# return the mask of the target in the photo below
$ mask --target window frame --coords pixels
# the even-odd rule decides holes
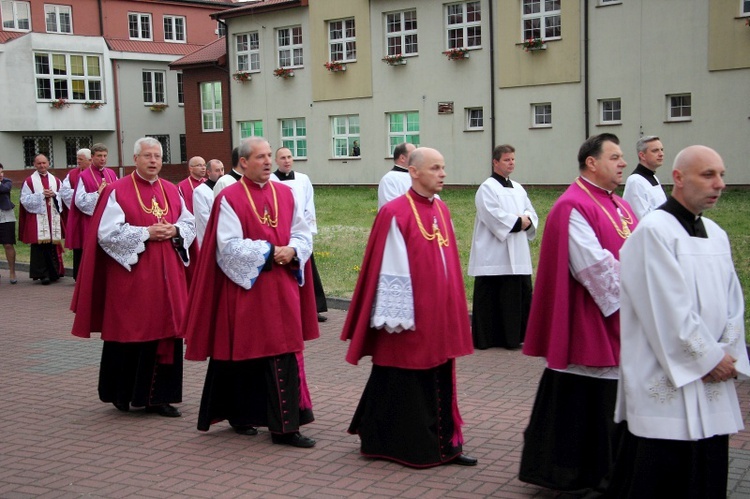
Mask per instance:
[[[413,110],[409,111],[396,111],[386,113],[386,118],[387,140],[388,140],[386,157],[393,158],[393,150],[396,145],[405,142],[411,143],[418,147],[420,142],[421,126],[419,111]],[[393,123],[392,117],[401,116],[402,131],[393,131],[392,127]],[[409,117],[416,116],[417,130],[409,130]],[[416,136],[416,142],[413,140]]]
[[[521,41],[539,38],[544,41],[557,40],[562,39],[562,0],[557,0],[559,9],[546,10],[546,0],[525,0],[521,0]],[[538,3],[539,7],[539,12],[524,13],[526,1],[531,2]],[[549,36],[547,34],[549,29],[555,30],[555,25],[548,26],[548,19],[557,18],[558,22],[557,29],[560,33]],[[527,29],[526,24],[527,20],[532,22],[538,20],[538,25]],[[532,34],[538,30],[539,36]]]
[[[258,73],[261,71],[260,58],[260,39],[258,31],[250,31],[252,32],[241,33],[234,35],[235,60],[236,70],[251,73]],[[247,37],[246,50],[240,50],[240,37]],[[240,60],[241,57],[247,57],[247,67],[242,67]]]
[[[104,101],[104,88],[102,58],[100,54],[52,52],[40,52],[32,52],[33,60],[36,97],[36,102],[48,102],[59,99],[64,99],[71,102]],[[74,66],[71,62],[71,58],[77,58],[80,57],[84,74],[73,74]],[[91,58],[97,59],[98,75],[88,74],[93,67],[89,64]],[[77,82],[83,82],[84,98],[74,98],[75,94],[81,91],[78,87]],[[59,57],[64,57],[64,73],[54,73],[60,70]],[[48,68],[46,74],[39,71],[44,67]],[[48,97],[40,94],[46,91],[50,92]],[[39,59],[45,57],[46,63]],[[39,85],[43,82],[47,82],[47,85]]]
[[[167,104],[166,72],[163,70],[156,70],[142,69],[142,92],[143,104],[146,106],[157,104]],[[147,99],[145,84],[146,84],[145,78],[146,74],[150,74],[150,83],[151,87],[149,91],[151,94],[152,99]],[[162,98],[160,101],[158,98],[157,80],[156,75],[158,74],[162,76],[161,89]]]
[[[153,31],[154,33],[152,16],[150,13],[136,12],[128,12],[128,32],[130,40],[134,40],[153,41]],[[131,17],[136,15],[138,36],[133,36],[132,24]],[[148,19],[148,37],[143,37],[143,23],[144,19]]]
[[[66,152],[66,168],[72,168],[77,166],[77,151],[83,148],[91,149],[93,142],[93,136],[87,135],[89,136],[65,136],[64,141]]]
[[[50,168],[54,168],[53,137],[45,135],[45,136],[22,136],[22,142],[24,161],[24,169],[34,168],[34,158],[39,154],[45,154],[50,162]],[[28,143],[33,140],[33,144]],[[31,148],[27,147],[31,144]]]
[[[177,73],[177,96],[178,106],[184,106],[184,75],[181,71]]]
[[[668,94],[666,96],[666,122],[683,122],[692,121],[692,95],[689,91],[684,93]],[[673,111],[680,108],[680,116],[674,116]],[[681,100],[680,104],[675,105],[675,99],[679,99]],[[682,114],[686,108],[688,112],[688,115]],[[688,103],[686,106],[683,99],[687,99]]]
[[[749,17],[750,15],[750,0],[740,0],[740,17]]]
[[[45,28],[47,33],[62,34],[73,34],[73,26],[72,7],[68,5],[48,4],[44,4],[45,20]],[[62,23],[60,17],[64,13],[63,10],[67,10],[69,31],[65,31],[61,30]],[[52,31],[49,28],[49,23],[48,16],[53,13],[55,17],[55,24],[56,30]]]
[[[223,131],[223,98],[222,85],[221,81],[212,81],[210,82],[204,82],[200,83],[199,88],[201,112],[201,120],[202,132],[206,133],[219,132]],[[204,90],[210,86],[211,90],[211,99],[210,106],[205,105],[208,103],[204,100]],[[206,118],[209,117],[213,126],[206,127]],[[218,90],[218,103],[217,100],[217,88]]]
[[[187,43],[187,34],[186,17],[177,15],[163,15],[164,41],[167,43],[180,43],[184,44]],[[182,20],[182,38],[178,38],[178,21]],[[167,38],[167,22],[170,21],[170,27],[173,38]]]
[[[331,20],[327,22],[328,61],[332,62],[352,63],[357,61],[357,48],[356,23],[354,17]],[[334,25],[341,24],[341,28],[334,31],[340,32],[340,38],[333,38],[334,30]],[[341,50],[334,50],[335,45],[341,45]],[[341,53],[341,57],[334,57],[335,54]],[[351,30],[353,34],[351,36],[347,33]],[[349,54],[353,54],[352,58]]]
[[[484,131],[483,116],[483,107],[470,107],[465,109],[465,131]],[[481,121],[481,123],[472,125],[472,119],[476,124],[477,119]],[[477,112],[481,115],[477,118],[476,116],[472,116],[472,114]]]
[[[539,103],[531,103],[531,129],[543,129],[552,128],[553,122],[552,106],[551,102],[543,102]],[[541,114],[537,112],[538,107],[539,108],[543,106],[549,108],[548,112]],[[548,116],[548,121],[546,120],[543,122],[538,121],[538,119],[541,115],[543,117]]]
[[[621,98],[606,98],[598,100],[599,122],[600,125],[622,125],[622,105]],[[617,103],[617,109],[612,108],[606,110],[607,104],[614,104]],[[619,115],[618,119],[612,118],[607,119],[607,113],[610,113],[613,117],[615,113]]]
[[[276,57],[277,67],[296,69],[304,67],[304,43],[302,25],[293,25],[276,29]],[[285,45],[281,45],[280,35],[286,31],[286,37],[290,42]],[[288,56],[289,64],[282,63],[282,52],[289,52]],[[295,30],[300,30],[297,36]],[[296,44],[295,41],[296,38],[300,39]]]
[[[2,19],[2,24],[3,30],[7,31],[28,32],[32,31],[31,2],[19,0],[2,0],[0,3],[0,16]],[[26,11],[26,18],[24,19],[29,26],[24,28],[19,27],[20,22],[18,10],[20,6],[24,6]],[[11,8],[12,19],[6,19],[5,14],[6,10],[5,7],[9,5]],[[6,26],[8,22],[12,23],[12,26]]]
[[[307,159],[308,148],[307,143],[307,131],[306,118],[302,117],[296,118],[283,118],[279,120],[279,132],[281,147],[289,148],[294,159]],[[294,131],[293,135],[284,136],[285,124],[287,122],[293,122],[292,130]],[[299,134],[297,133],[300,128],[298,124],[300,121],[304,130],[304,134]],[[299,153],[304,150],[304,154]],[[301,146],[299,145],[305,143]]]
[[[355,141],[361,144],[361,123],[359,114],[350,114],[348,115],[336,115],[330,116],[331,136],[331,157],[335,159],[348,159],[361,157],[350,154]],[[342,140],[346,141],[346,155],[338,154],[338,149],[340,145],[336,142]],[[343,133],[339,132],[337,126],[337,120],[343,120],[344,129]],[[356,120],[356,125],[352,123],[354,117]],[[356,132],[351,131],[356,126]]]
[[[481,49],[482,45],[481,2],[477,0],[468,1],[446,4],[444,11],[445,19],[446,49],[464,48],[470,50]],[[474,17],[478,15],[479,19],[471,21],[467,20],[470,16],[469,5],[473,5],[477,8],[473,13]],[[452,36],[451,32],[461,30],[460,38],[462,41],[461,45],[457,41],[459,37]],[[461,12],[451,12],[451,8],[461,7]],[[456,16],[460,16],[460,21],[456,22],[452,22],[452,18]],[[470,39],[475,41],[470,43]],[[470,33],[475,30],[473,34]]]
[[[238,122],[238,136],[239,140],[251,137],[265,137],[264,132],[264,126],[262,120],[246,120]],[[247,135],[243,135],[243,124],[249,124],[249,130],[251,130],[251,133]],[[259,125],[260,129],[257,129],[257,125]]]
[[[398,55],[409,57],[418,55],[418,28],[417,13],[416,8],[383,13],[385,45],[384,53],[389,56]],[[392,24],[395,24],[389,21],[389,17],[398,15],[398,30],[389,31]],[[406,18],[406,14],[413,14],[413,18],[408,20]],[[407,23],[413,23],[413,28],[407,29]],[[394,40],[397,42],[392,45],[390,40]],[[413,50],[408,50],[407,47],[413,47]],[[409,39],[413,37],[413,41]],[[401,50],[397,50],[400,46]]]
[[[171,164],[171,155],[170,134],[146,134],[145,136],[150,138],[154,138],[158,140],[162,146],[162,164]]]

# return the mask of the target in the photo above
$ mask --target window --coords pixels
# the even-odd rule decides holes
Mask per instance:
[[[552,128],[552,118],[551,103],[542,103],[540,104],[532,104],[532,128]]]
[[[202,131],[208,132],[223,131],[222,97],[222,91],[221,82],[209,82],[200,84],[202,124]]]
[[[151,137],[158,140],[162,146],[163,151],[162,160],[162,164],[170,164],[171,161],[170,139],[169,135],[146,135],[147,137]]]
[[[262,121],[258,120],[256,121],[243,121],[238,123],[239,127],[239,136],[240,140],[245,138],[257,136],[258,137],[264,137]]]
[[[129,27],[129,35],[130,39],[152,40],[151,25],[151,14],[133,13],[128,13]]]
[[[357,60],[355,19],[346,19],[345,20],[329,21],[329,36],[328,40],[329,46],[329,60],[340,62],[352,62]]]
[[[217,28],[215,31],[219,38],[225,37],[226,35],[226,24],[220,21],[217,21]]]
[[[410,55],[417,54],[418,50],[417,27],[417,21],[416,10],[409,10],[400,12],[390,13],[386,14],[385,18],[386,26],[386,39],[387,55]]]
[[[93,136],[71,136],[64,138],[66,153],[66,167],[71,168],[77,166],[77,151],[83,148],[91,149],[93,142]]]
[[[523,32],[522,39],[527,40],[536,38],[540,38],[544,40],[551,39],[556,39],[561,37],[561,0],[522,0],[523,4],[522,18]]]
[[[743,16],[750,16],[750,0],[740,0],[741,2],[740,11],[741,9],[740,15]]]
[[[448,49],[459,48],[477,48],[481,47],[481,10],[479,1],[474,1],[447,5],[447,33]]]
[[[183,73],[179,72],[181,73],[177,73],[177,94],[178,104],[180,105],[184,105],[184,90],[183,77]]]
[[[621,100],[619,99],[603,99],[599,101],[600,117],[600,124],[621,124]]]
[[[25,1],[5,0],[0,1],[1,7],[3,28],[9,30],[30,31],[31,27],[30,19],[30,3]]]
[[[62,54],[52,53],[34,53],[34,61],[37,96],[37,100],[63,99],[82,102],[103,100],[101,64],[100,56],[96,55]]]
[[[668,110],[667,121],[690,121],[692,117],[691,100],[691,94],[685,94],[667,95],[667,106]]]
[[[163,20],[164,30],[164,40],[167,42],[172,42],[185,43],[186,41],[185,17],[179,16],[164,16]]]
[[[390,157],[395,146],[401,143],[406,142],[419,146],[420,141],[419,136],[420,127],[419,126],[419,112],[401,112],[399,113],[391,113],[387,114],[388,124],[388,138],[389,142],[387,155]]]
[[[333,116],[332,118],[333,158],[345,158],[357,156],[359,155],[354,153],[354,144],[359,144],[360,138],[360,128],[359,115],[350,115],[346,116]]]
[[[179,138],[180,144],[180,159],[181,163],[187,163],[188,158],[187,157],[187,141],[186,134],[180,134]]]
[[[466,108],[466,130],[483,130],[483,108]]]
[[[45,5],[46,30],[49,33],[72,34],[72,10],[70,6],[52,5]]]
[[[307,154],[306,125],[305,118],[297,118],[295,119],[287,119],[281,120],[281,138],[282,146],[290,149],[294,158],[306,158]]]
[[[278,67],[286,68],[291,67],[301,67],[303,64],[303,48],[302,29],[300,25],[294,27],[277,29],[278,57]]]
[[[25,168],[34,168],[34,158],[39,154],[43,154],[48,157],[50,163],[50,167],[54,169],[54,158],[52,152],[52,136],[23,136],[23,146],[24,162]]]
[[[259,39],[258,32],[242,34],[236,36],[237,70],[242,71],[256,72],[260,71],[260,62]]]
[[[165,71],[142,71],[143,99],[144,104],[166,103],[165,94]]]

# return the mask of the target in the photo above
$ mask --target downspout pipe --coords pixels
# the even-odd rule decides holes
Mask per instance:
[[[490,59],[490,116],[491,138],[491,150],[494,150],[496,143],[496,123],[495,119],[496,101],[496,95],[495,54],[495,44],[494,35],[495,37],[494,23],[495,19],[494,14],[494,1],[489,1],[489,15]]]
[[[588,138],[590,134],[590,124],[589,87],[590,84],[589,79],[589,4],[588,0],[584,0],[583,34],[584,36],[584,119],[585,135],[584,140]]]

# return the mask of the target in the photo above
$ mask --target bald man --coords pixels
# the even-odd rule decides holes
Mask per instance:
[[[201,157],[196,156],[191,158],[188,163],[189,172],[189,176],[177,185],[180,194],[184,200],[187,208],[193,214],[193,193],[198,186],[205,182],[206,178],[206,161]]]
[[[372,357],[372,371],[348,431],[361,437],[361,454],[369,457],[388,459],[409,466],[420,468],[445,464],[476,465],[478,460],[462,453],[463,439],[455,385],[456,358],[473,352],[463,279],[449,208],[436,196],[442,190],[446,175],[444,158],[436,149],[418,148],[410,154],[408,173],[412,183],[409,191],[382,206],[375,220],[341,338],[351,340],[346,360],[355,365],[366,355]]]
[[[750,375],[744,332],[743,295],[734,269],[728,236],[716,223],[701,215],[716,204],[723,190],[725,167],[718,153],[705,146],[691,146],[681,151],[674,160],[673,172],[674,190],[666,202],[642,221],[621,249],[621,375],[618,386],[615,420],[627,425],[608,492],[611,497],[726,497],[728,458],[728,436],[744,428],[733,379]]]

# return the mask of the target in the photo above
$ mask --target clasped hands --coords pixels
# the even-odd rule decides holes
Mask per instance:
[[[721,361],[707,374],[702,378],[704,382],[723,382],[737,377],[737,373],[734,364],[737,360],[726,353],[725,354]]]
[[[162,241],[171,239],[177,235],[177,231],[176,227],[172,224],[171,224],[160,219],[157,223],[147,227],[149,234],[149,241]]]
[[[290,263],[294,258],[296,254],[295,249],[289,246],[276,246],[274,249],[274,262],[279,265],[286,265]]]

